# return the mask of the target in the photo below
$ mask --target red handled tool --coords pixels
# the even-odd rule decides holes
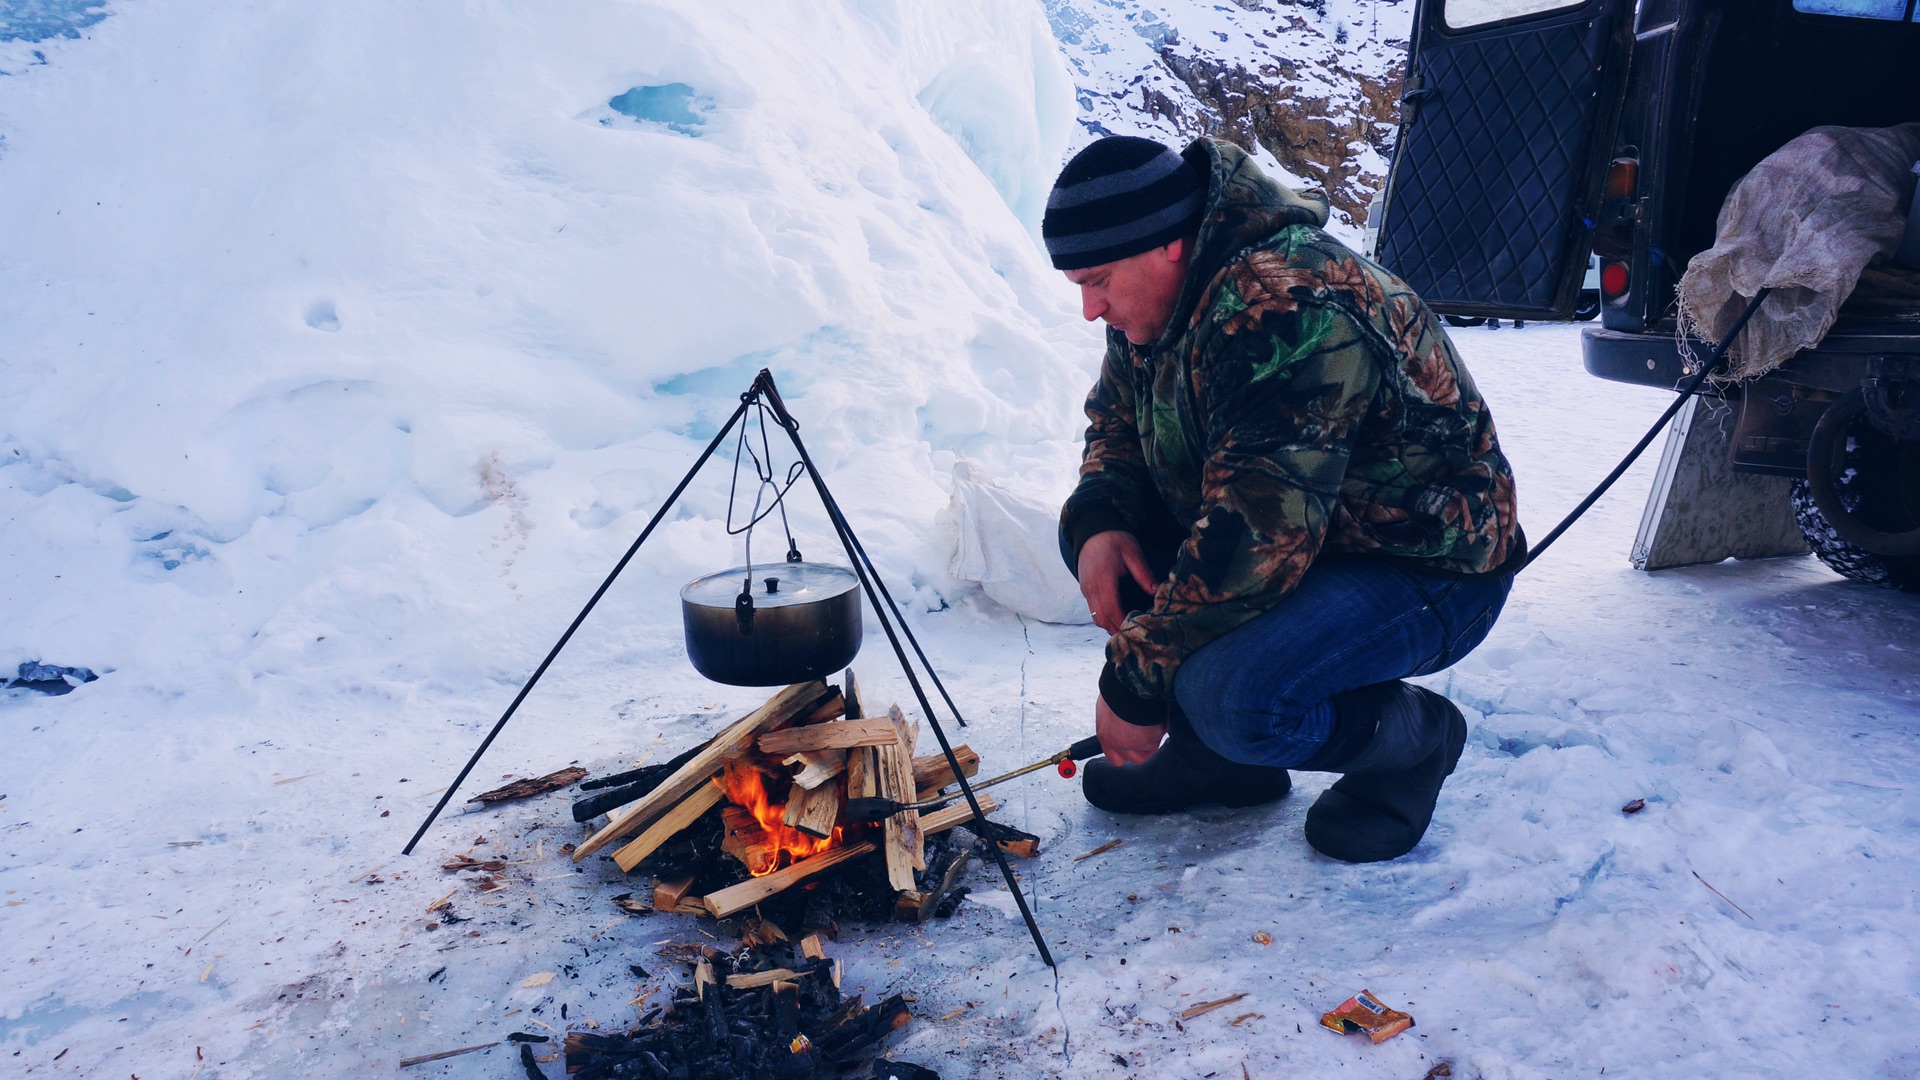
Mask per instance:
[[[1076,762],[1100,755],[1102,751],[1097,736],[1090,736],[1045,759],[984,781],[974,782],[970,786],[977,791],[1053,765],[1062,777],[1071,778],[1078,772]],[[948,804],[960,797],[957,793],[917,802],[905,803],[883,798],[862,798],[847,800],[841,819],[849,823],[876,823],[904,811],[934,809]]]

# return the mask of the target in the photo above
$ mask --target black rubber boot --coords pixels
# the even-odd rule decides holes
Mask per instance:
[[[1083,771],[1083,794],[1091,805],[1109,812],[1127,814],[1166,814],[1206,805],[1245,807],[1269,803],[1285,797],[1291,791],[1291,779],[1285,769],[1236,763],[1211,750],[1194,734],[1184,718],[1176,713],[1169,721],[1168,738],[1146,763],[1136,766],[1118,766],[1101,757],[1087,762]]]
[[[1334,695],[1335,729],[1326,748],[1300,768],[1345,773],[1308,810],[1305,825],[1306,840],[1320,853],[1347,862],[1372,862],[1394,859],[1411,851],[1428,829],[1442,785],[1461,757],[1468,728],[1462,714],[1446,697],[1424,688],[1396,681],[1368,686]]]

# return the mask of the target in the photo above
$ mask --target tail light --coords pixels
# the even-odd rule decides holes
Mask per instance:
[[[1640,218],[1639,203],[1637,198],[1638,162],[1636,156],[1617,157],[1610,163],[1603,187],[1601,205],[1594,238],[1594,251],[1604,259],[1624,260],[1631,255],[1634,229]]]
[[[1631,281],[1628,264],[1622,261],[1603,261],[1600,276],[1600,286],[1603,298],[1610,301],[1623,297],[1628,291]]]

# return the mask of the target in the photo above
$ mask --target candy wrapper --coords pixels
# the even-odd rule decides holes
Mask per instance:
[[[1414,1020],[1409,1014],[1388,1008],[1368,991],[1362,991],[1321,1017],[1320,1023],[1325,1027],[1340,1034],[1364,1033],[1377,1044],[1414,1026]]]

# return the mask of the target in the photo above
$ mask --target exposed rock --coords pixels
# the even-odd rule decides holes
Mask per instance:
[[[1073,149],[1103,134],[1142,134],[1174,145],[1204,134],[1230,140],[1299,185],[1323,187],[1335,210],[1336,225],[1354,226],[1364,219],[1365,206],[1383,182],[1395,135],[1413,0],[1378,0],[1365,6],[1342,5],[1345,17],[1330,16],[1328,0],[1234,0],[1231,8],[1211,0],[1154,0],[1126,6],[1099,0],[1044,0],[1055,34],[1076,77],[1083,135]]]

